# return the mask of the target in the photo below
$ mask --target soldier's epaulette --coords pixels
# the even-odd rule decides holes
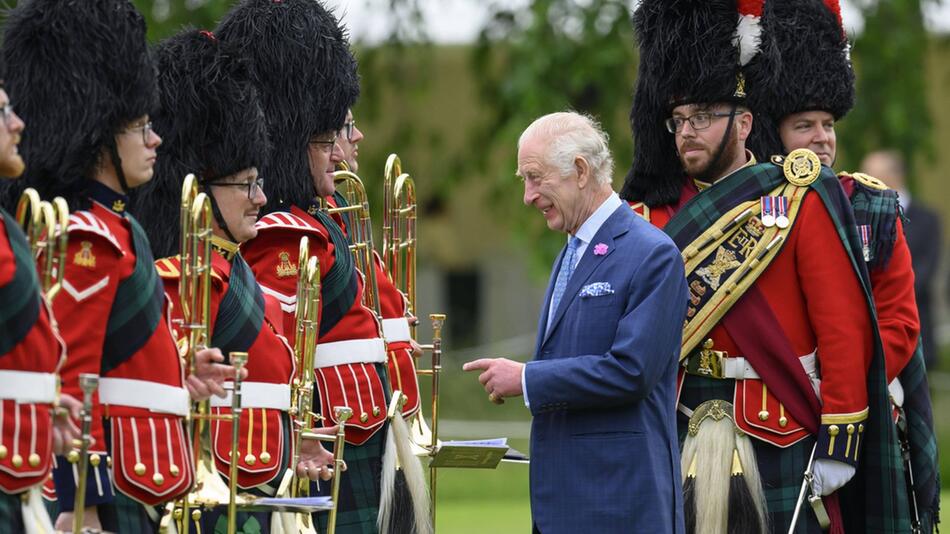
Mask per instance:
[[[324,229],[291,213],[285,212],[274,212],[264,216],[256,222],[255,227],[258,231],[265,230],[272,228],[280,228],[311,232],[323,236],[325,239],[327,235]]]
[[[889,189],[887,185],[880,180],[872,176],[858,172],[853,173],[841,173],[841,175],[850,176],[858,183],[868,188],[878,190],[885,190]]]
[[[811,185],[819,176],[821,172],[821,161],[815,153],[807,149],[795,149],[786,156],[775,155],[771,157],[771,163],[782,167],[784,175],[787,181],[796,186],[803,187]]]
[[[69,218],[68,233],[81,232],[97,235],[103,238],[111,244],[120,255],[125,255],[125,252],[120,245],[117,239],[110,229],[95,215],[89,211],[77,211],[70,214]]]
[[[630,202],[629,204],[634,213],[642,218],[647,222],[651,222],[650,212],[650,208],[643,202]]]
[[[180,256],[176,255],[177,256],[168,257],[155,260],[155,268],[161,278],[166,279],[178,279],[180,276]]]

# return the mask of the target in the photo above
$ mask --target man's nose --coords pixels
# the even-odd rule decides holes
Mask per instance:
[[[345,156],[342,147],[339,142],[335,142],[332,149],[331,154],[331,161],[336,162],[344,161],[343,160]]]
[[[536,186],[534,186],[530,180],[524,180],[524,192],[523,201],[525,205],[531,205],[537,199],[538,195]]]
[[[824,127],[820,125],[815,129],[817,130],[813,138],[815,143],[822,144],[829,142],[830,137]]]

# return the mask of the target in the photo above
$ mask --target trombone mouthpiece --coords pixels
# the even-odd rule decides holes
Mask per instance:
[[[99,380],[99,376],[94,374],[88,373],[83,373],[79,375],[79,383],[81,388],[84,393],[88,393],[90,394],[96,390],[98,386]]]

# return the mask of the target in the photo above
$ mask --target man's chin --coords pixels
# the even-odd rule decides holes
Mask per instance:
[[[22,175],[25,169],[25,164],[21,157],[17,155],[0,162],[0,177],[12,178],[16,178]]]

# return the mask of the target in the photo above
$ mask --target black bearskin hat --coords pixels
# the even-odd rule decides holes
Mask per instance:
[[[292,204],[304,207],[315,198],[315,192],[309,168],[307,147],[311,136],[338,130],[343,126],[347,111],[359,97],[359,81],[356,61],[349,48],[346,34],[335,17],[316,0],[244,0],[222,20],[216,33],[222,40],[235,44],[250,61],[251,76],[258,89],[268,125],[272,148],[267,165],[261,170],[268,199],[268,211]]]
[[[653,206],[669,203],[677,200],[686,177],[676,151],[674,136],[667,131],[664,122],[675,106],[684,104],[728,102],[747,105],[746,92],[752,87],[771,84],[771,73],[760,67],[763,55],[775,55],[769,42],[760,38],[760,22],[763,0],[643,0],[632,17],[639,48],[639,71],[630,119],[634,138],[634,160],[621,192],[623,198]]]
[[[749,99],[755,103],[757,113],[763,114],[767,120],[758,121],[747,144],[759,159],[786,152],[779,136],[778,127],[782,119],[790,114],[815,110],[827,111],[837,120],[847,114],[854,105],[855,93],[855,77],[850,58],[850,45],[841,23],[840,7],[838,0],[768,0],[762,20],[763,31],[774,44],[780,57],[769,68],[777,74],[771,86],[750,88]]]
[[[2,51],[7,66],[6,86],[16,110],[28,126],[23,133],[20,151],[26,163],[23,185],[36,188],[45,199],[61,194],[68,202],[72,210],[88,207],[87,185],[106,147],[114,146],[116,133],[128,123],[151,112],[156,102],[155,71],[147,50],[145,21],[129,0],[30,0],[21,3],[9,15]]]
[[[262,168],[266,160],[269,148],[265,121],[256,90],[250,80],[246,62],[233,47],[206,31],[187,30],[160,43],[154,51],[158,71],[159,107],[152,117],[153,126],[164,140],[159,148],[153,180],[132,194],[133,206],[149,236],[155,258],[177,254],[179,247],[179,214],[182,182],[187,173],[194,173],[200,184],[225,177],[252,167]]]

